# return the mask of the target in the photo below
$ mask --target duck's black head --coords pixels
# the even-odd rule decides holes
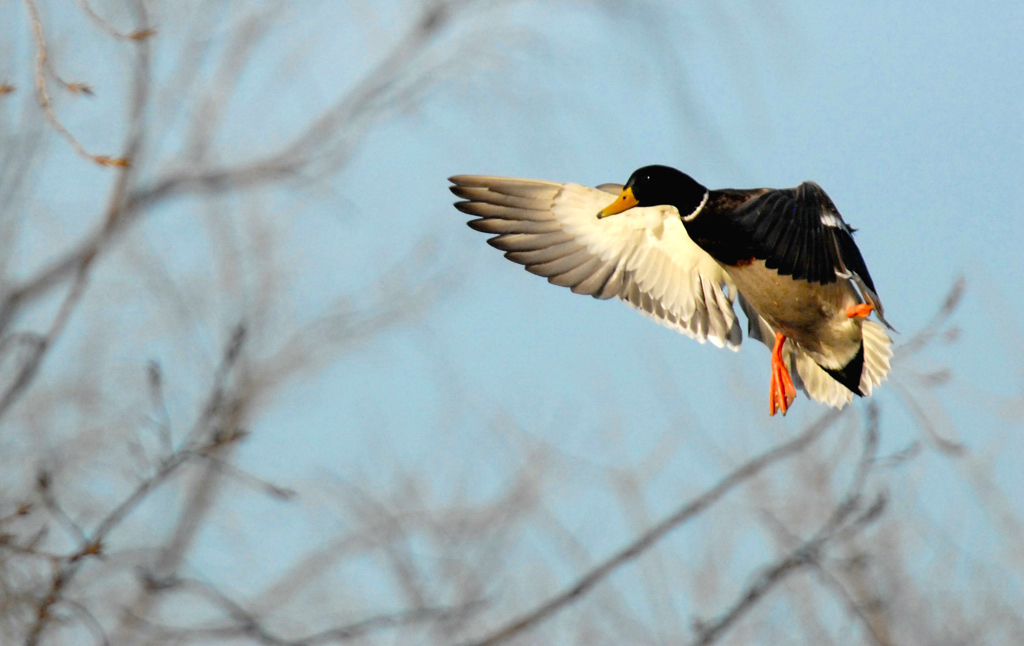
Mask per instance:
[[[598,218],[619,213],[635,206],[643,207],[669,205],[676,207],[684,218],[697,210],[704,201],[707,189],[688,175],[674,168],[658,165],[651,165],[636,170],[631,176],[617,199],[598,214]]]
[[[636,170],[629,179],[626,186],[632,189],[633,194],[637,201],[637,206],[649,206],[670,205],[677,206],[691,204],[695,207],[703,200],[706,188],[688,175],[674,168],[658,165],[651,165]],[[687,214],[693,209],[681,210],[682,216]]]

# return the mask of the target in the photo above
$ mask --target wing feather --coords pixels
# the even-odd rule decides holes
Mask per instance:
[[[559,248],[567,245],[573,249],[578,248],[572,236],[560,230],[539,234],[526,232],[503,234],[488,241],[492,246],[505,251],[524,252]]]
[[[472,228],[483,233],[502,234],[527,233],[534,234],[541,234],[555,232],[561,232],[561,228],[556,221],[551,220],[547,221],[509,220],[498,218],[479,218],[481,219],[469,220],[468,225]]]
[[[569,285],[574,293],[594,296],[600,298],[602,293],[615,273],[616,267],[614,264],[602,262],[599,258],[595,258],[596,265],[592,274],[582,277],[579,282],[573,285]],[[590,267],[589,263],[586,267]]]
[[[588,255],[585,261],[578,266],[567,271],[551,277],[550,282],[554,284],[572,289],[587,279],[599,273],[599,270],[604,266],[600,259]]]
[[[468,214],[491,218],[497,218],[508,220],[549,221],[545,210],[523,209],[497,204],[482,202],[466,202],[456,202],[455,207],[459,210]]]
[[[543,264],[573,256],[579,253],[586,254],[586,249],[580,246],[570,237],[569,240],[536,249],[519,251],[510,249],[504,256],[516,263],[527,265],[536,265]],[[501,250],[500,242],[493,239],[488,242]]]
[[[645,315],[702,342],[709,339],[715,345],[738,349],[742,336],[731,300],[736,288],[722,267],[690,240],[676,210],[670,207],[636,208],[599,221],[595,214],[610,202],[609,195],[617,193],[618,185],[607,184],[595,189],[578,185],[508,178],[460,175],[451,178],[453,193],[464,200],[455,204],[460,211],[477,217],[468,224],[477,231],[495,235],[487,241],[530,272],[548,278],[549,282],[601,299],[618,297]]]
[[[502,192],[498,188],[467,186],[454,186],[451,191],[457,196],[471,201],[482,201],[501,206],[532,211],[543,211],[548,204],[541,191],[536,191],[533,197],[523,197],[519,195],[512,195]]]
[[[864,260],[853,238],[854,230],[845,222],[832,201],[822,188],[814,182],[806,182],[794,188],[769,190],[738,206],[731,215],[732,219],[748,233],[755,249],[755,257],[765,260],[765,266],[793,278],[826,284],[842,280],[851,280],[866,301],[874,306],[881,320],[885,322],[883,308]]]
[[[539,275],[550,278],[563,274],[572,270],[583,264],[589,258],[585,249],[579,249],[576,252],[535,263],[521,262],[521,254],[505,254],[509,259],[527,265],[527,269],[533,271]],[[538,252],[524,252],[527,253],[540,253]]]

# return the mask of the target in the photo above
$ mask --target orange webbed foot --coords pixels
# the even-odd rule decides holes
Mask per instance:
[[[777,333],[774,347],[772,351],[771,366],[770,397],[770,415],[774,416],[779,410],[785,415],[796,396],[795,388],[788,370],[782,358],[782,348],[786,338],[783,334]]]
[[[873,305],[866,303],[861,303],[863,304],[851,305],[846,310],[846,316],[849,318],[867,318],[872,312],[874,308]]]

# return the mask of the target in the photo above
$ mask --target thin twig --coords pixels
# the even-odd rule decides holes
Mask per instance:
[[[152,492],[165,483],[185,465],[201,453],[227,444],[242,438],[241,434],[225,435],[213,433],[205,435],[196,434],[193,439],[208,438],[208,445],[198,445],[191,442],[187,443],[166,459],[156,473],[137,485],[135,489],[103,518],[88,536],[83,533],[82,545],[78,551],[64,558],[51,580],[48,591],[39,601],[35,620],[29,629],[26,641],[26,646],[36,646],[52,618],[53,608],[64,601],[63,592],[90,557],[101,555],[110,533],[129,517]],[[223,398],[222,391],[229,372],[238,360],[244,336],[240,325],[228,342],[210,397],[211,403]],[[201,413],[197,427],[208,428],[217,409],[210,404]]]
[[[215,457],[216,461],[206,460],[204,467],[191,484],[175,524],[156,561],[144,575],[151,580],[173,580],[188,548],[194,539],[217,496],[222,471],[219,464],[229,462],[222,457],[247,435],[239,426],[247,408],[248,395],[231,391],[230,378],[241,358],[246,335],[246,327],[240,323],[233,330],[226,345],[220,364],[217,368],[207,401],[186,440],[184,446],[195,450],[195,454]],[[135,642],[133,621],[137,617],[147,618],[152,606],[157,600],[152,586],[144,586],[128,606],[129,610],[122,621],[115,640],[119,643]]]
[[[136,30],[128,32],[122,32],[117,29],[95,11],[87,0],[75,0],[78,5],[88,16],[92,20],[104,31],[113,37],[122,40],[128,40],[137,41],[149,38],[155,34],[155,29],[151,28],[137,28]]]
[[[376,616],[355,623],[328,629],[320,633],[294,638],[288,638],[276,635],[270,631],[254,618],[252,622],[217,627],[180,629],[167,630],[167,635],[174,643],[193,642],[208,643],[212,641],[230,641],[244,637],[269,646],[314,646],[320,644],[344,642],[365,637],[372,633],[388,629],[404,627],[430,622],[437,623],[446,621],[455,614],[462,614],[443,609],[426,608],[418,610]]]
[[[839,578],[834,575],[819,561],[815,560],[810,563],[815,574],[824,587],[832,591],[840,600],[852,616],[856,618],[864,628],[865,632],[876,646],[890,646],[894,644],[880,625],[871,616],[867,614],[859,601],[853,597]]]
[[[88,542],[85,534],[81,527],[77,524],[63,508],[56,499],[53,494],[49,474],[45,472],[40,472],[37,477],[37,491],[45,506],[70,535],[71,534],[80,546]]]
[[[77,154],[102,166],[127,167],[130,161],[122,156],[118,158],[90,153],[72,133],[63,125],[54,112],[46,80],[47,72],[50,67],[48,49],[41,19],[34,0],[23,0],[31,21],[36,52],[35,81],[37,101],[47,119],[53,127],[73,148]],[[75,92],[91,93],[86,86],[79,84],[71,84],[61,81],[64,86]]]
[[[17,507],[13,512],[0,518],[0,526],[1,526],[17,518],[28,516],[33,511],[33,504],[25,502],[17,506]]]
[[[916,396],[898,379],[893,379],[890,385],[897,393],[916,421],[917,425],[934,445],[938,449],[947,456],[956,457],[961,457],[967,454],[968,450],[967,445],[943,437],[936,428],[926,410],[919,402]]]
[[[154,419],[162,450],[166,454],[173,452],[172,425],[163,390],[163,374],[159,363],[153,359],[147,367],[147,381],[151,404],[155,407],[160,419]]]
[[[69,608],[77,615],[83,619],[85,624],[97,639],[96,643],[106,646],[110,646],[111,643],[102,624],[88,608],[79,602],[67,599],[62,599],[62,606]]]
[[[894,353],[902,359],[913,355],[928,345],[939,332],[944,324],[955,312],[966,290],[967,282],[965,276],[960,276],[955,281],[943,302],[930,321],[916,332],[912,337],[894,349]]]
[[[25,646],[35,646],[52,618],[53,607],[64,601],[62,593],[65,588],[74,578],[87,559],[85,557],[99,555],[102,551],[104,542],[112,529],[119,525],[152,491],[165,482],[192,456],[191,451],[182,451],[176,454],[155,474],[135,488],[132,493],[110,512],[93,531],[85,546],[75,553],[63,559],[63,564],[53,576],[48,590],[39,603],[35,619],[28,632]]]
[[[159,588],[165,591],[188,589],[200,595],[227,614],[233,623],[203,628],[184,628],[165,626],[153,623],[144,617],[136,616],[133,619],[159,635],[163,634],[177,642],[197,642],[208,643],[215,640],[231,640],[244,637],[268,646],[308,646],[349,641],[361,638],[379,631],[428,623],[440,623],[482,609],[484,601],[474,601],[451,607],[428,606],[411,610],[379,615],[297,637],[287,637],[277,634],[269,628],[253,613],[209,583],[188,579],[174,579]]]
[[[211,430],[211,424],[221,413],[228,398],[228,379],[239,359],[247,336],[247,330],[244,324],[239,323],[233,330],[226,345],[222,358],[215,371],[213,382],[207,401],[187,438],[185,442],[185,446],[195,446],[203,441]],[[232,432],[236,429],[224,429]]]
[[[289,500],[295,497],[296,492],[292,489],[276,485],[250,473],[208,452],[202,452],[199,456],[216,466],[221,472],[240,483],[248,486],[278,500]]]
[[[80,266],[74,283],[62,303],[46,335],[35,342],[29,355],[21,366],[16,376],[0,396],[0,419],[4,416],[8,410],[26,390],[37,373],[43,359],[49,350],[63,333],[72,313],[78,304],[85,290],[88,274],[88,260]]]

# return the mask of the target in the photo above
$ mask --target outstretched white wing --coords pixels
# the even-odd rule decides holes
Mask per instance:
[[[487,241],[532,273],[546,277],[550,282],[602,300],[616,296],[658,322],[699,340],[737,350],[743,337],[732,306],[736,288],[722,267],[690,239],[674,207],[635,208],[600,220],[595,215],[615,198],[619,187],[605,184],[596,189],[578,185],[509,178],[461,175],[450,178],[452,193],[465,200],[454,204],[461,211],[478,217],[467,224],[478,231],[496,235]]]

